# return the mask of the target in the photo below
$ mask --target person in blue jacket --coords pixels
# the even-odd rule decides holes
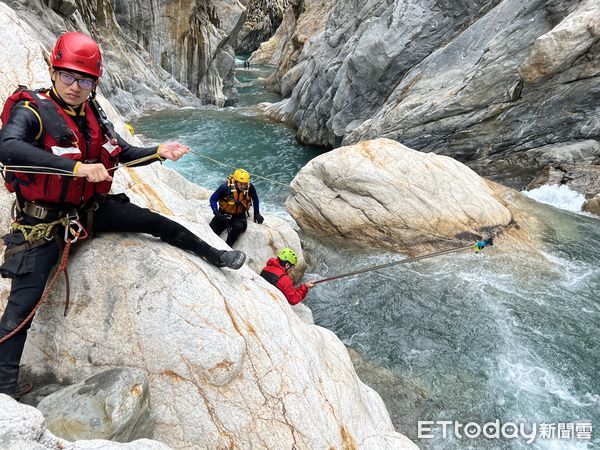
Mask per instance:
[[[254,186],[250,181],[250,175],[245,169],[238,169],[210,196],[210,203],[214,216],[209,225],[214,232],[219,235],[225,230],[227,230],[227,235],[226,242],[229,246],[233,245],[242,233],[246,231],[247,227],[247,219],[250,207],[253,206],[254,220],[257,224],[262,224],[264,220],[263,216],[259,213],[259,199]]]

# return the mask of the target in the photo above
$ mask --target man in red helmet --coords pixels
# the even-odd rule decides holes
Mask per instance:
[[[166,142],[157,147],[141,148],[130,145],[117,134],[95,101],[95,90],[102,74],[102,58],[98,44],[84,33],[70,32],[59,37],[52,51],[49,71],[52,82],[52,88],[36,91],[21,89],[7,99],[1,118],[4,125],[0,137],[0,160],[9,170],[11,166],[24,172],[5,172],[6,187],[16,194],[16,222],[11,233],[2,238],[7,246],[4,263],[0,267],[1,276],[12,278],[11,292],[0,325],[0,340],[22,324],[41,298],[51,269],[57,262],[63,243],[59,236],[63,235],[68,222],[83,226],[89,234],[110,231],[149,233],[170,244],[197,254],[217,266],[238,269],[244,264],[245,256],[242,252],[218,250],[212,247],[181,225],[149,210],[132,204],[126,195],[109,195],[112,179],[109,171],[120,162],[129,162],[145,158],[139,165],[166,159],[176,161],[190,150],[178,142]],[[18,386],[19,365],[30,321],[20,331],[0,345],[0,392],[18,397],[20,393]]]

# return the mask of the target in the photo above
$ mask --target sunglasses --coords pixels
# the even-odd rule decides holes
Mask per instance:
[[[95,81],[91,79],[85,78],[77,78],[71,74],[66,72],[58,71],[59,78],[62,83],[66,85],[72,85],[76,81],[79,87],[84,90],[89,90],[93,88]]]

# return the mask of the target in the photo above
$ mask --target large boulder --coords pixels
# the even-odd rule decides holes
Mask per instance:
[[[587,212],[600,216],[600,195],[596,195],[596,196],[588,200],[586,200],[582,206],[582,210],[586,212]]]
[[[519,67],[519,71],[523,79],[528,82],[533,82],[569,69],[579,57],[585,55],[600,37],[600,7],[597,0],[581,0],[574,11],[547,33],[536,39],[528,57]]]
[[[394,431],[385,406],[377,394],[358,380],[343,344],[330,332],[322,328],[305,324],[297,318],[279,291],[246,267],[236,271],[218,269],[200,259],[151,238],[134,235],[109,234],[88,243],[71,257],[70,272],[71,282],[71,308],[67,319],[62,314],[64,285],[57,285],[48,301],[39,311],[33,323],[22,362],[35,377],[50,372],[62,382],[81,379],[95,373],[101,367],[128,366],[140,369],[148,376],[153,408],[160,419],[155,425],[154,438],[175,447],[200,445],[204,448],[240,447],[299,448],[341,447],[349,440],[367,448],[412,448],[412,444]],[[175,218],[213,245],[220,245],[206,223],[194,223]]]
[[[57,391],[43,398],[37,407],[44,415],[48,429],[54,434],[68,440],[89,439],[104,439],[122,442],[128,442],[136,439],[152,437],[153,425],[149,407],[148,381],[143,372],[136,369],[116,368],[100,372],[80,382]]]
[[[388,248],[398,251],[411,253],[449,244],[473,239],[495,228],[508,225],[511,221],[511,213],[494,194],[484,180],[466,166],[449,157],[415,151],[389,139],[377,139],[337,149],[315,158],[304,167],[292,182],[290,196],[286,202],[287,209],[302,228],[327,236],[336,236],[365,245]]]
[[[90,440],[80,440],[72,442],[57,437],[45,428],[44,418],[41,412],[32,406],[24,405],[3,394],[0,394],[0,446],[4,449],[59,450],[109,449],[146,450],[167,450],[171,448],[156,441],[141,439],[130,443],[122,444],[100,439]]]

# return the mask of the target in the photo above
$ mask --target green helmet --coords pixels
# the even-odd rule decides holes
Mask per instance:
[[[277,254],[277,258],[282,261],[288,262],[292,264],[292,265],[296,265],[298,259],[296,254],[292,249],[285,247],[287,248],[282,248]]]

